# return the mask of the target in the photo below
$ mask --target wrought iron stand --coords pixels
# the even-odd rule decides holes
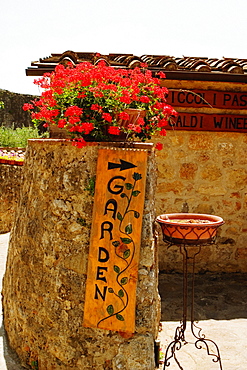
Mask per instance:
[[[188,343],[185,338],[185,333],[187,324],[188,302],[188,266],[190,261],[192,266],[191,279],[191,309],[190,318],[191,332],[195,339],[195,347],[198,349],[206,348],[208,356],[212,356],[212,361],[219,364],[220,370],[223,370],[220,356],[219,349],[216,343],[210,339],[206,338],[204,334],[202,334],[202,329],[195,324],[194,317],[194,309],[195,265],[195,260],[196,256],[200,253],[203,244],[199,240],[195,240],[193,244],[186,244],[186,240],[180,241],[178,245],[183,258],[183,318],[181,321],[181,325],[176,328],[174,339],[168,346],[166,350],[163,370],[167,369],[170,365],[170,361],[173,357],[179,368],[179,369],[183,370],[183,368],[180,364],[177,358],[176,353],[182,346]],[[168,247],[175,244],[170,241]],[[214,354],[212,349],[214,349]]]

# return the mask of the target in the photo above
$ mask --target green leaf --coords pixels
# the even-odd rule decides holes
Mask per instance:
[[[108,288],[108,292],[110,293],[114,293],[114,290],[112,288]]]
[[[128,196],[124,193],[121,193],[120,197],[123,198]]]
[[[123,258],[126,259],[130,256],[130,249],[128,249],[126,250],[125,251],[123,255]]]
[[[123,277],[120,282],[122,285],[126,285],[128,282],[128,278],[127,277]]]
[[[131,239],[127,238],[120,238],[123,243],[125,244],[129,244],[133,241]]]
[[[133,185],[130,183],[126,183],[125,186],[127,190],[129,190],[133,188]]]
[[[36,359],[35,361],[31,361],[31,365],[34,370],[38,370],[38,362]]]
[[[122,216],[118,211],[117,215],[117,219],[121,221],[123,220],[123,217]]]
[[[116,241],[112,242],[112,244],[114,247],[118,247],[120,244],[120,242],[119,241]]]
[[[114,271],[119,274],[121,270],[120,269],[117,265],[114,265]]]
[[[118,295],[119,297],[123,297],[124,296],[124,292],[121,288],[121,290],[119,290]]]
[[[134,216],[135,218],[139,218],[140,217],[140,213],[136,211],[134,211]]]
[[[113,315],[114,313],[114,309],[113,305],[109,305],[107,308],[107,312],[109,315]]]
[[[136,191],[133,191],[132,195],[134,196],[132,197],[137,197],[140,193],[140,191],[139,190],[135,190]]]
[[[131,234],[133,230],[132,229],[132,224],[128,224],[125,228],[125,232],[128,234]]]
[[[116,314],[116,318],[120,321],[124,321],[124,317],[120,314]]]

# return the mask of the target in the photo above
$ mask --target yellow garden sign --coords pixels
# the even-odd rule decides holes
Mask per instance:
[[[138,277],[138,270],[145,190],[147,163],[147,151],[142,149],[131,149],[105,148],[99,150],[92,226],[88,266],[84,315],[84,326],[133,333],[135,329],[136,288]]]

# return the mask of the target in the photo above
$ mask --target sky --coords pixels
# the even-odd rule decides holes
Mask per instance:
[[[0,37],[1,47],[0,70],[0,88],[18,93],[29,94],[41,94],[37,86],[33,84],[33,77],[26,77],[25,70],[31,63],[54,53],[62,53],[68,50],[79,52],[98,52],[102,54],[117,53],[129,53],[139,56],[147,54],[167,55],[177,57],[181,56],[220,58],[224,57],[235,58],[247,58],[246,42],[247,38],[247,0],[93,0],[9,0],[2,2],[0,10]]]

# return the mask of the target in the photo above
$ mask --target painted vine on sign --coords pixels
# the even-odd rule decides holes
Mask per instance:
[[[95,191],[93,216],[88,264],[85,304],[84,311],[84,326],[132,333],[135,329],[136,291],[136,286],[138,278],[138,271],[143,212],[144,205],[147,159],[147,151],[131,149],[112,149],[108,148],[99,150]]]
[[[112,287],[108,287],[108,292],[114,295],[119,298],[123,306],[121,310],[116,311],[113,304],[107,305],[107,310],[108,316],[102,319],[98,322],[97,327],[103,321],[110,317],[115,316],[117,320],[124,321],[124,312],[128,305],[129,296],[127,290],[123,287],[129,282],[129,278],[125,274],[131,264],[132,261],[135,254],[135,243],[131,236],[133,230],[133,226],[130,222],[124,227],[124,221],[127,215],[132,212],[135,218],[140,218],[140,214],[137,210],[130,209],[131,201],[133,197],[137,197],[140,193],[140,191],[135,189],[136,182],[142,178],[141,174],[135,172],[133,175],[134,183],[125,183],[125,190],[130,191],[130,195],[123,192],[119,196],[127,200],[126,208],[123,215],[119,211],[117,214],[117,218],[119,221],[119,232],[124,236],[112,242],[112,244],[115,248],[115,255],[119,258],[124,262],[126,266],[122,270],[118,265],[114,265],[113,269],[116,274],[116,280],[120,289],[116,293]]]

